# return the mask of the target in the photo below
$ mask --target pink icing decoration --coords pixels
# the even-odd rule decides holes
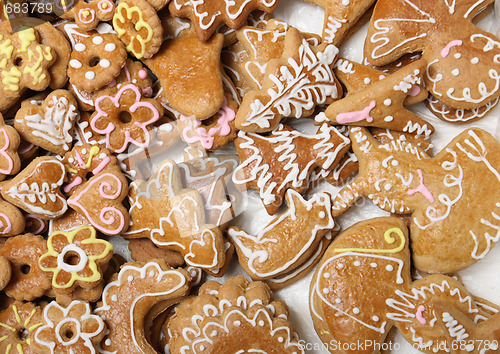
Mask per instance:
[[[94,227],[107,234],[116,235],[122,231],[125,223],[125,218],[122,212],[113,206],[111,207],[104,207],[99,214],[100,223],[92,218],[89,212],[79,201],[82,195],[84,195],[97,184],[100,183],[98,187],[100,196],[104,199],[109,200],[116,200],[121,193],[122,183],[120,179],[111,173],[105,173],[95,178],[91,179],[89,184],[77,197],[68,199],[68,205],[72,205],[81,209],[85,216]],[[117,184],[117,191],[113,194],[109,194],[107,193],[113,189],[110,183],[106,181],[99,183],[104,177],[111,177]],[[120,224],[116,229],[110,230],[102,225],[112,225],[116,220],[115,216],[109,215],[109,213],[114,213],[118,215],[120,219]],[[106,219],[106,213],[108,216]]]
[[[27,144],[24,148],[18,150],[19,155],[20,154],[23,154],[27,152],[35,146],[36,145],[29,143],[31,144]]]
[[[101,162],[92,172],[95,176],[96,175],[100,172],[108,165],[111,160],[109,156],[106,156]]]
[[[441,56],[444,58],[448,56],[451,48],[455,46],[458,46],[463,44],[462,40],[454,40],[450,42],[442,49],[441,54]]]
[[[415,314],[415,316],[418,321],[423,325],[424,325],[428,322],[426,320],[422,315],[422,314],[425,310],[425,306],[421,305],[417,308],[416,316]]]
[[[0,229],[3,228],[5,229],[1,230],[0,234],[4,234],[9,233],[12,229],[12,225],[10,220],[6,214],[4,213],[0,213],[0,218],[2,218],[5,220],[5,224],[4,222],[0,220]]]
[[[113,81],[106,85],[106,87],[111,87],[109,88],[114,87],[117,85],[116,79],[113,80]]]
[[[408,95],[413,97],[418,95],[421,91],[420,87],[417,85],[415,85],[409,90]]]
[[[129,110],[132,114],[140,107],[144,107],[150,109],[153,113],[153,117],[148,121],[141,123],[133,121],[134,122],[128,123],[134,125],[143,131],[145,138],[145,142],[141,143],[131,138],[129,130],[124,132],[123,133],[125,137],[123,145],[118,149],[114,149],[114,152],[121,153],[125,151],[129,143],[131,143],[139,147],[145,148],[149,145],[150,139],[149,133],[146,127],[159,119],[159,112],[153,104],[149,102],[141,102],[141,94],[138,87],[132,84],[128,84],[120,88],[120,89],[115,97],[105,95],[98,97],[95,101],[95,106],[97,114],[94,117],[90,122],[91,128],[97,133],[106,135],[106,147],[112,149],[110,141],[110,137],[115,128],[115,124],[109,122],[105,129],[99,129],[96,125],[99,120],[108,116],[107,112],[104,112],[100,106],[101,102],[105,99],[110,99],[116,108],[120,107],[120,101],[121,97],[126,90],[131,90],[136,94],[135,101],[130,107]]]
[[[45,221],[36,216],[32,214],[26,214],[24,216],[26,223],[26,227],[31,227],[33,224],[33,220],[35,220],[39,222],[40,224],[40,228],[32,232],[35,234],[38,234],[44,230],[45,226]]]
[[[420,179],[420,183],[418,187],[417,188],[408,190],[407,193],[410,196],[415,194],[416,193],[421,193],[429,202],[433,203],[435,199],[430,191],[423,181],[423,173],[421,169],[417,169],[417,173],[418,173]]]
[[[386,77],[386,75],[383,75],[383,74],[379,76],[379,80],[385,79]]]
[[[80,155],[78,151],[76,153],[76,159],[80,167],[84,169],[86,168],[86,165]]]
[[[143,89],[143,95],[146,97],[151,97],[153,95],[153,91],[151,87],[146,87],[148,88]]]
[[[370,113],[372,109],[376,106],[376,101],[374,100],[370,102],[369,106],[365,107],[363,110],[359,111],[347,112],[338,114],[336,118],[336,120],[340,123],[349,123],[358,122],[364,120],[368,122],[372,122],[374,118],[370,116]]]
[[[83,8],[85,9],[80,9],[78,16],[81,22],[85,24],[91,23],[94,21],[95,17],[95,12],[93,9],[87,8]],[[85,15],[82,13],[85,11],[89,11],[90,15],[91,15],[90,20],[85,20]]]
[[[12,159],[7,152],[7,150],[10,146],[10,140],[5,128],[1,128],[0,131],[3,135],[4,136],[5,144],[0,150],[0,156],[4,157],[7,160],[8,164],[8,168],[6,169],[0,169],[0,173],[3,174],[8,175],[6,174],[11,174],[14,167],[14,163]]]
[[[183,129],[183,138],[188,143],[194,143],[199,141],[205,149],[210,149],[213,145],[215,135],[226,136],[231,132],[231,128],[228,123],[235,119],[235,112],[227,106],[227,101],[225,98],[223,104],[218,112],[220,116],[215,127],[211,128],[207,131],[206,127],[201,127],[202,122],[198,120],[193,120],[196,130],[195,136],[189,136],[188,133],[193,131],[193,125],[188,126]],[[179,120],[184,121],[189,119],[182,115],[181,114]]]
[[[110,1],[106,0],[100,0],[97,5],[100,11],[104,13],[107,13],[112,11],[113,9],[113,5]],[[108,7],[106,9],[102,7],[103,2],[108,4]]]
[[[130,73],[126,65],[123,68],[127,77],[127,81],[131,81],[132,80],[131,77]]]
[[[142,79],[146,79],[148,75],[146,70],[142,69],[138,72],[138,75],[141,80]]]
[[[67,193],[73,188],[80,185],[83,181],[81,177],[77,176],[73,182],[71,183],[66,185],[63,189],[65,193]]]

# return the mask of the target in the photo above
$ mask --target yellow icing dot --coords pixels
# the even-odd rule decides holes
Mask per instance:
[[[90,15],[90,11],[88,10],[84,10],[83,12],[83,16],[85,16],[86,17]]]
[[[107,9],[109,5],[109,4],[105,2],[100,6],[104,9]]]

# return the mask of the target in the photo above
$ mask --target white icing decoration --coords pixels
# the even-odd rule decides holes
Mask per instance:
[[[325,26],[324,31],[324,41],[327,43],[332,43],[334,40],[339,29],[342,28],[343,24],[347,23],[347,19],[335,19],[334,17],[330,16],[329,15],[328,20],[328,21]]]
[[[89,80],[93,80],[95,77],[95,72],[91,71],[87,71],[85,74],[85,78]]]
[[[96,36],[92,38],[92,42],[96,45],[99,45],[103,43],[103,38],[100,36]]]
[[[108,59],[101,59],[99,63],[100,66],[104,68],[106,68],[110,67],[111,63],[110,62]]]
[[[116,49],[116,45],[113,43],[109,43],[107,44],[106,44],[104,49],[106,50],[104,51],[110,52],[114,51]]]
[[[81,52],[85,51],[87,49],[85,45],[82,43],[76,43],[75,46],[75,50]]]
[[[70,66],[76,69],[80,69],[82,67],[82,63],[76,59],[71,59],[69,63]]]

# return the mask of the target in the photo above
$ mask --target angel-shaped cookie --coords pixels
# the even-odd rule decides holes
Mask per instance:
[[[490,317],[491,313],[480,308],[475,301],[480,300],[471,295],[460,281],[448,276],[437,274],[423,277],[415,281],[411,279],[409,241],[407,228],[401,219],[393,217],[384,217],[362,221],[352,226],[337,236],[324,255],[311,281],[310,303],[311,311],[316,331],[325,344],[333,341],[345,343],[372,343],[366,352],[376,352],[375,345],[383,342],[392,327],[396,327],[401,333],[415,348],[428,353],[446,352],[441,346],[446,339],[445,331],[438,326],[439,316],[436,306],[437,301],[457,307],[472,322],[481,322]],[[436,247],[442,250],[448,246],[445,242]]]
[[[428,90],[438,100],[451,107],[469,109],[483,106],[500,95],[500,43],[494,35],[478,28],[472,23],[472,19],[494,0],[467,0],[459,1],[439,0],[435,1],[419,0],[382,0],[377,2],[370,23],[365,43],[364,54],[369,63],[379,66],[390,63],[407,53],[422,52],[422,58],[428,62],[424,79]]]
[[[419,147],[409,142],[397,144],[380,143],[364,128],[351,128],[352,147],[359,160],[359,174],[353,181],[342,189],[333,202],[334,216],[342,214],[364,195],[381,208],[392,213],[411,214],[412,247],[414,264],[417,269],[431,273],[437,272],[446,273],[462,269],[485,257],[500,238],[500,145],[492,135],[480,129],[469,129],[456,136],[445,148],[434,157],[430,157]],[[448,244],[446,251],[441,250],[435,245]]]
[[[129,197],[131,206],[129,210],[131,221],[129,229],[123,236],[127,238],[150,238],[157,246],[164,247],[178,251],[182,253],[186,262],[190,265],[206,269],[218,269],[224,264],[224,243],[220,229],[215,225],[206,223],[204,204],[200,193],[193,189],[183,189],[179,169],[174,161],[166,159],[148,181],[135,180],[130,186]]]

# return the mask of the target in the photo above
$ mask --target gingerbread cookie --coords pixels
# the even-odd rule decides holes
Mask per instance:
[[[365,66],[341,58],[336,64],[335,72],[340,81],[347,87],[348,95],[344,98],[331,104],[325,111],[325,115],[335,124],[370,126],[390,129],[413,133],[417,131],[420,135],[421,130],[428,137],[434,130],[434,126],[405,108],[407,100],[412,97],[419,96],[418,100],[412,99],[411,103],[422,101],[426,96],[424,89],[420,87],[425,64],[422,60],[416,61],[406,66],[387,77],[380,72]]]
[[[172,15],[176,17],[186,17],[190,19],[192,24],[199,39],[204,41],[208,40],[221,24],[225,24],[232,28],[237,28],[241,26],[253,10],[261,10],[269,13],[274,11],[278,4],[279,0],[268,1],[262,0],[236,0],[230,3],[224,3],[212,0],[195,1],[187,0],[172,0],[169,6],[169,10]]]
[[[175,314],[170,320],[168,325],[171,335],[169,342],[169,347],[172,352],[196,353],[202,351],[206,353],[235,352],[255,352],[304,353],[304,349],[300,342],[298,335],[289,322],[287,306],[283,301],[271,299],[272,291],[262,282],[249,282],[241,276],[228,279],[223,285],[213,281],[207,282],[201,286],[198,296],[185,299],[175,310]]]
[[[66,177],[66,172],[63,164],[56,157],[43,156],[35,159],[17,175],[3,186],[1,192],[3,198],[8,202],[13,204],[27,212],[46,220],[56,218],[62,215],[67,209],[67,203],[60,189]]]
[[[95,132],[106,136],[106,148],[116,153],[121,153],[125,151],[130,144],[144,148],[148,147],[150,140],[150,136],[149,132],[152,128],[152,124],[156,122],[163,114],[163,110],[160,104],[156,100],[143,97],[139,87],[131,83],[122,86],[116,93],[111,89],[101,91],[94,100],[96,110],[92,115],[90,119],[90,128]]]
[[[305,263],[315,250],[325,234],[334,228],[335,223],[331,215],[331,196],[326,193],[319,193],[312,196],[309,200],[305,200],[299,193],[290,189],[286,193],[287,210],[274,218],[255,236],[248,233],[238,227],[231,227],[228,231],[230,239],[235,246],[240,264],[245,271],[255,280],[274,278],[290,272]]]
[[[194,189],[183,189],[180,178],[179,170],[174,161],[168,159],[163,161],[161,165],[148,181],[137,180],[131,183],[131,187],[129,192],[131,224],[128,231],[121,236],[128,238],[150,238],[156,245],[178,251],[182,253],[187,264],[206,269],[218,269],[224,264],[224,252],[222,235],[220,230],[216,225],[207,224],[201,195]]]
[[[422,52],[422,57],[427,63],[424,79],[429,92],[440,101],[450,107],[468,109],[477,108],[486,104],[500,95],[498,74],[499,66],[497,57],[500,49],[500,44],[494,35],[478,28],[471,21],[477,13],[493,1],[464,1],[459,3],[446,1],[430,2],[423,0],[385,0],[377,2],[370,23],[364,49],[364,55],[368,62],[378,66],[387,64],[407,53]]]
[[[76,2],[76,5],[62,15],[62,18],[75,21],[79,28],[85,31],[92,31],[100,22],[109,21],[112,19],[115,12],[115,5],[113,1],[109,0],[93,0],[89,2],[83,0]]]
[[[224,102],[224,91],[221,77],[220,56],[223,43],[223,35],[217,34],[207,42],[202,42],[195,37],[187,37],[165,42],[158,53],[153,58],[143,61],[158,78],[163,91],[162,95],[173,108],[185,116],[201,120],[206,119],[216,114]]]
[[[184,265],[184,258],[180,252],[156,246],[150,239],[146,238],[139,239],[130,239],[128,243],[128,248],[131,254],[131,258],[135,261],[146,262],[152,259],[160,259],[165,261],[165,263],[172,267],[178,267]]]
[[[422,351],[429,353],[444,352],[439,346],[445,339],[445,334],[436,324],[438,315],[434,305],[439,301],[456,306],[466,313],[471,320],[476,322],[484,320],[489,315],[478,309],[472,296],[459,281],[447,276],[436,274],[412,281],[410,271],[410,258],[408,233],[405,224],[398,218],[386,217],[362,221],[341,233],[329,247],[319,265],[312,279],[310,297],[311,312],[316,330],[323,342],[328,343],[332,341],[347,343],[357,342],[373,343],[369,350],[375,351],[375,344],[383,342],[391,327],[395,326],[410,344]]]
[[[171,268],[162,261],[152,261],[148,263],[134,262],[127,263],[121,267],[120,271],[104,289],[101,302],[94,312],[103,318],[109,330],[101,343],[101,349],[110,352],[122,353],[149,352],[155,352],[146,339],[145,330],[146,315],[152,310],[158,314],[179,301],[189,292],[190,275],[184,270]]]
[[[116,11],[113,17],[113,26],[118,36],[126,46],[127,51],[138,59],[144,59],[151,58],[154,54],[158,52],[163,40],[163,28],[155,9],[147,0],[121,0],[117,6]]]
[[[286,33],[282,57],[270,61],[267,65],[261,91],[251,91],[245,95],[236,116],[236,128],[251,132],[267,132],[273,130],[279,123],[281,119],[289,117],[306,117],[312,115],[315,105],[328,104],[340,97],[342,90],[331,68],[338,52],[337,47],[325,43],[313,48],[301,34],[298,30],[292,27]]]
[[[37,329],[43,325],[43,320],[42,311],[40,307],[30,302],[26,303],[15,301],[7,308],[0,312],[0,338],[3,338],[0,342],[0,351],[7,353],[14,353],[10,351],[14,349],[16,353],[33,354],[39,353],[34,345],[34,336]]]
[[[478,108],[468,109],[458,109],[449,107],[438,100],[434,96],[429,96],[425,103],[427,108],[437,117],[446,122],[461,124],[471,123],[480,120],[488,115],[498,104],[500,100],[500,96],[489,102],[485,105]]]
[[[44,90],[49,84],[51,79],[48,69],[56,60],[56,56],[55,51],[48,46],[40,44],[38,32],[33,28],[28,28],[14,33],[10,33],[5,30],[0,30],[0,45],[2,49],[0,52],[0,57],[2,61],[2,67],[0,73],[3,85],[0,86],[0,111],[3,111],[10,107],[23,94],[26,89],[30,89],[38,91]]]
[[[0,197],[0,236],[12,236],[21,234],[25,228],[25,221],[22,212],[17,208],[13,205],[5,201]]]
[[[258,190],[260,196],[268,213],[273,214],[278,210],[283,201],[283,197],[287,189],[291,188],[300,193],[304,192],[308,185],[308,177],[315,168],[320,166],[327,171],[333,169],[349,148],[349,140],[333,127],[325,123],[319,127],[316,134],[307,135],[281,124],[267,136],[263,136],[256,134],[240,132],[235,142],[242,163],[237,168],[233,176],[233,182],[237,185],[251,189]],[[294,149],[302,148],[300,154]]]
[[[500,181],[500,145],[493,136],[479,129],[470,129],[463,132],[453,139],[440,153],[431,159],[421,148],[409,143],[400,147],[395,144],[381,144],[364,128],[351,128],[352,147],[359,160],[359,173],[355,180],[340,190],[333,203],[334,216],[342,214],[360,198],[365,195],[381,208],[389,212],[412,215],[411,223],[413,259],[415,267],[422,271],[448,273],[462,269],[485,257],[497,241],[498,227],[498,205],[497,186]],[[441,249],[438,245],[448,245],[446,250]],[[449,228],[455,231],[449,233]]]
[[[18,149],[20,144],[20,137],[17,131],[12,127],[6,124],[4,120],[2,115],[0,113],[0,180],[2,180],[8,175],[13,175],[20,171],[21,165],[21,161],[19,155]]]
[[[12,267],[12,274],[9,284],[3,289],[8,296],[18,300],[31,301],[44,295],[47,290],[50,289],[50,277],[45,274],[38,266],[38,260],[47,250],[46,242],[43,237],[27,234],[8,238],[4,245],[0,249],[0,256],[6,258],[10,263]]]
[[[85,226],[69,231],[57,231],[51,234],[47,241],[47,245],[48,251],[41,256],[38,261],[40,268],[51,276],[53,290],[65,290],[70,291],[77,287],[89,289],[98,285],[102,279],[102,270],[113,255],[113,247],[109,242],[96,238],[96,231],[93,227]]]
[[[77,102],[70,92],[65,90],[55,90],[49,94],[42,104],[29,99],[22,102],[21,109],[17,111],[14,126],[21,136],[25,140],[44,149],[55,153],[61,155],[70,150],[73,139],[73,129],[79,115],[77,107]]]
[[[80,90],[92,91],[100,89],[112,82],[115,77],[119,74],[126,61],[127,57],[125,47],[115,34],[109,33],[99,33],[94,31],[78,37],[78,42],[75,43],[69,63],[68,72],[70,83]]]
[[[121,234],[128,228],[129,220],[129,215],[122,203],[127,194],[128,188],[128,182],[122,173],[117,169],[105,169],[98,173],[76,189],[68,200],[68,205],[79,213],[85,216],[90,223],[97,229],[103,233],[110,236]]]
[[[104,336],[106,329],[104,322],[100,317],[91,313],[91,308],[89,303],[81,301],[73,301],[68,307],[64,307],[53,301],[44,307],[43,312],[44,321],[43,325],[37,328],[34,337],[34,346],[39,348],[41,353],[96,353],[98,344]]]

